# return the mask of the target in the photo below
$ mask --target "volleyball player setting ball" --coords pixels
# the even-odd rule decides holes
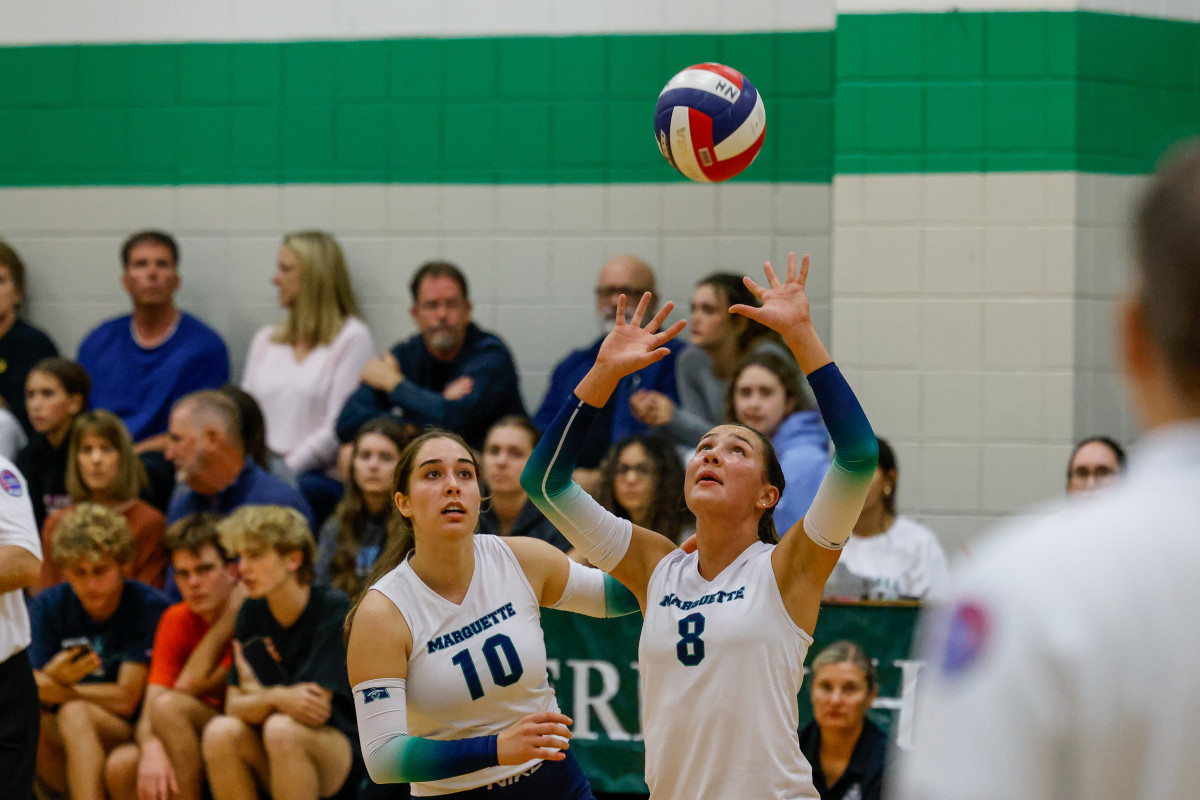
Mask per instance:
[[[807,255],[798,270],[794,252],[781,282],[769,263],[764,266],[768,287],[744,279],[762,306],[735,305],[730,308],[779,332],[806,373],[837,452],[807,514],[779,541],[772,512],[784,488],[784,478],[768,437],[743,425],[718,425],[702,438],[686,466],[685,500],[696,517],[696,553],[685,553],[665,537],[607,512],[570,479],[590,425],[622,378],[666,356],[668,343],[686,326],[684,320],[662,329],[674,305],[669,303],[643,325],[651,295],[644,295],[627,323],[625,297],[618,302],[616,325],[602,343],[595,362],[530,457],[521,481],[532,500],[590,562],[610,574],[633,592],[645,616],[638,649],[647,780],[653,800],[819,798],[797,739],[798,696],[823,588],[860,513],[877,463],[877,441],[860,405],[814,330],[805,289],[810,262]]]

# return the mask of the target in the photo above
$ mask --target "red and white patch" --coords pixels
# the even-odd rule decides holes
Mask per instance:
[[[0,486],[7,495],[14,497],[21,497],[24,493],[24,488],[19,478],[13,471],[5,469],[0,474]]]
[[[978,662],[987,648],[992,628],[991,618],[985,606],[978,601],[961,601],[954,609],[946,632],[941,662],[941,669],[943,674],[951,677],[962,674]]]

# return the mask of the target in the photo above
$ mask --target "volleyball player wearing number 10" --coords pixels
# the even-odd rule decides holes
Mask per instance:
[[[665,537],[607,513],[569,479],[588,427],[621,378],[665,356],[667,343],[686,325],[682,320],[659,332],[671,309],[669,302],[642,328],[650,295],[644,295],[627,324],[623,297],[618,306],[616,325],[601,346],[594,366],[576,388],[576,396],[558,415],[527,463],[521,482],[535,503],[586,558],[631,589],[646,615],[638,647],[647,779],[652,800],[789,800],[818,797],[797,740],[797,696],[803,679],[802,666],[816,624],[823,587],[860,513],[877,461],[877,440],[860,406],[813,328],[805,288],[809,263],[807,255],[798,271],[793,252],[783,282],[766,263],[767,288],[745,279],[762,306],[735,305],[729,309],[779,331],[807,375],[837,453],[806,516],[779,541],[771,515],[784,487],[784,478],[768,438],[739,424],[716,426],[702,438],[686,466],[685,498],[696,519],[697,552],[686,554]]]

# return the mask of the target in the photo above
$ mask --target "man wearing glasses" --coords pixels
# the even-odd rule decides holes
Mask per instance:
[[[449,262],[433,261],[420,266],[409,283],[413,302],[410,313],[419,332],[366,364],[362,373],[362,384],[350,397],[338,418],[337,431],[341,442],[350,442],[361,425],[376,417],[392,414],[417,430],[432,426],[454,431],[475,448],[481,450],[486,432],[494,421],[511,414],[524,415],[517,372],[511,354],[502,340],[471,322],[472,309],[465,276],[459,268]]]
[[[594,363],[602,341],[615,322],[617,301],[621,294],[626,295],[628,307],[632,308],[645,291],[655,294],[647,314],[653,314],[659,304],[654,273],[648,264],[633,255],[620,255],[610,260],[601,268],[595,289],[596,311],[600,334],[589,346],[568,353],[555,367],[543,401],[532,421],[543,432],[567,400],[578,383]],[[658,391],[678,403],[674,362],[684,347],[673,345],[670,354],[661,360],[623,379],[595,422],[581,451],[573,479],[589,492],[599,477],[599,464],[612,443],[631,435],[647,433],[649,429],[631,415],[630,398],[635,391],[646,389]]]

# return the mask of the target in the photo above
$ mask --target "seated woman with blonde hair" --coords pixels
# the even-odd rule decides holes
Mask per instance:
[[[169,560],[162,542],[166,527],[165,515],[137,496],[147,482],[146,470],[134,452],[132,438],[120,419],[108,411],[96,410],[77,415],[71,429],[65,483],[73,505],[50,514],[42,530],[42,550],[50,555],[54,532],[65,513],[77,504],[87,502],[99,504],[119,513],[128,523],[136,542],[136,553],[124,569],[126,577],[163,589]],[[35,591],[40,591],[65,579],[56,559],[48,557],[43,560],[41,577]]]

